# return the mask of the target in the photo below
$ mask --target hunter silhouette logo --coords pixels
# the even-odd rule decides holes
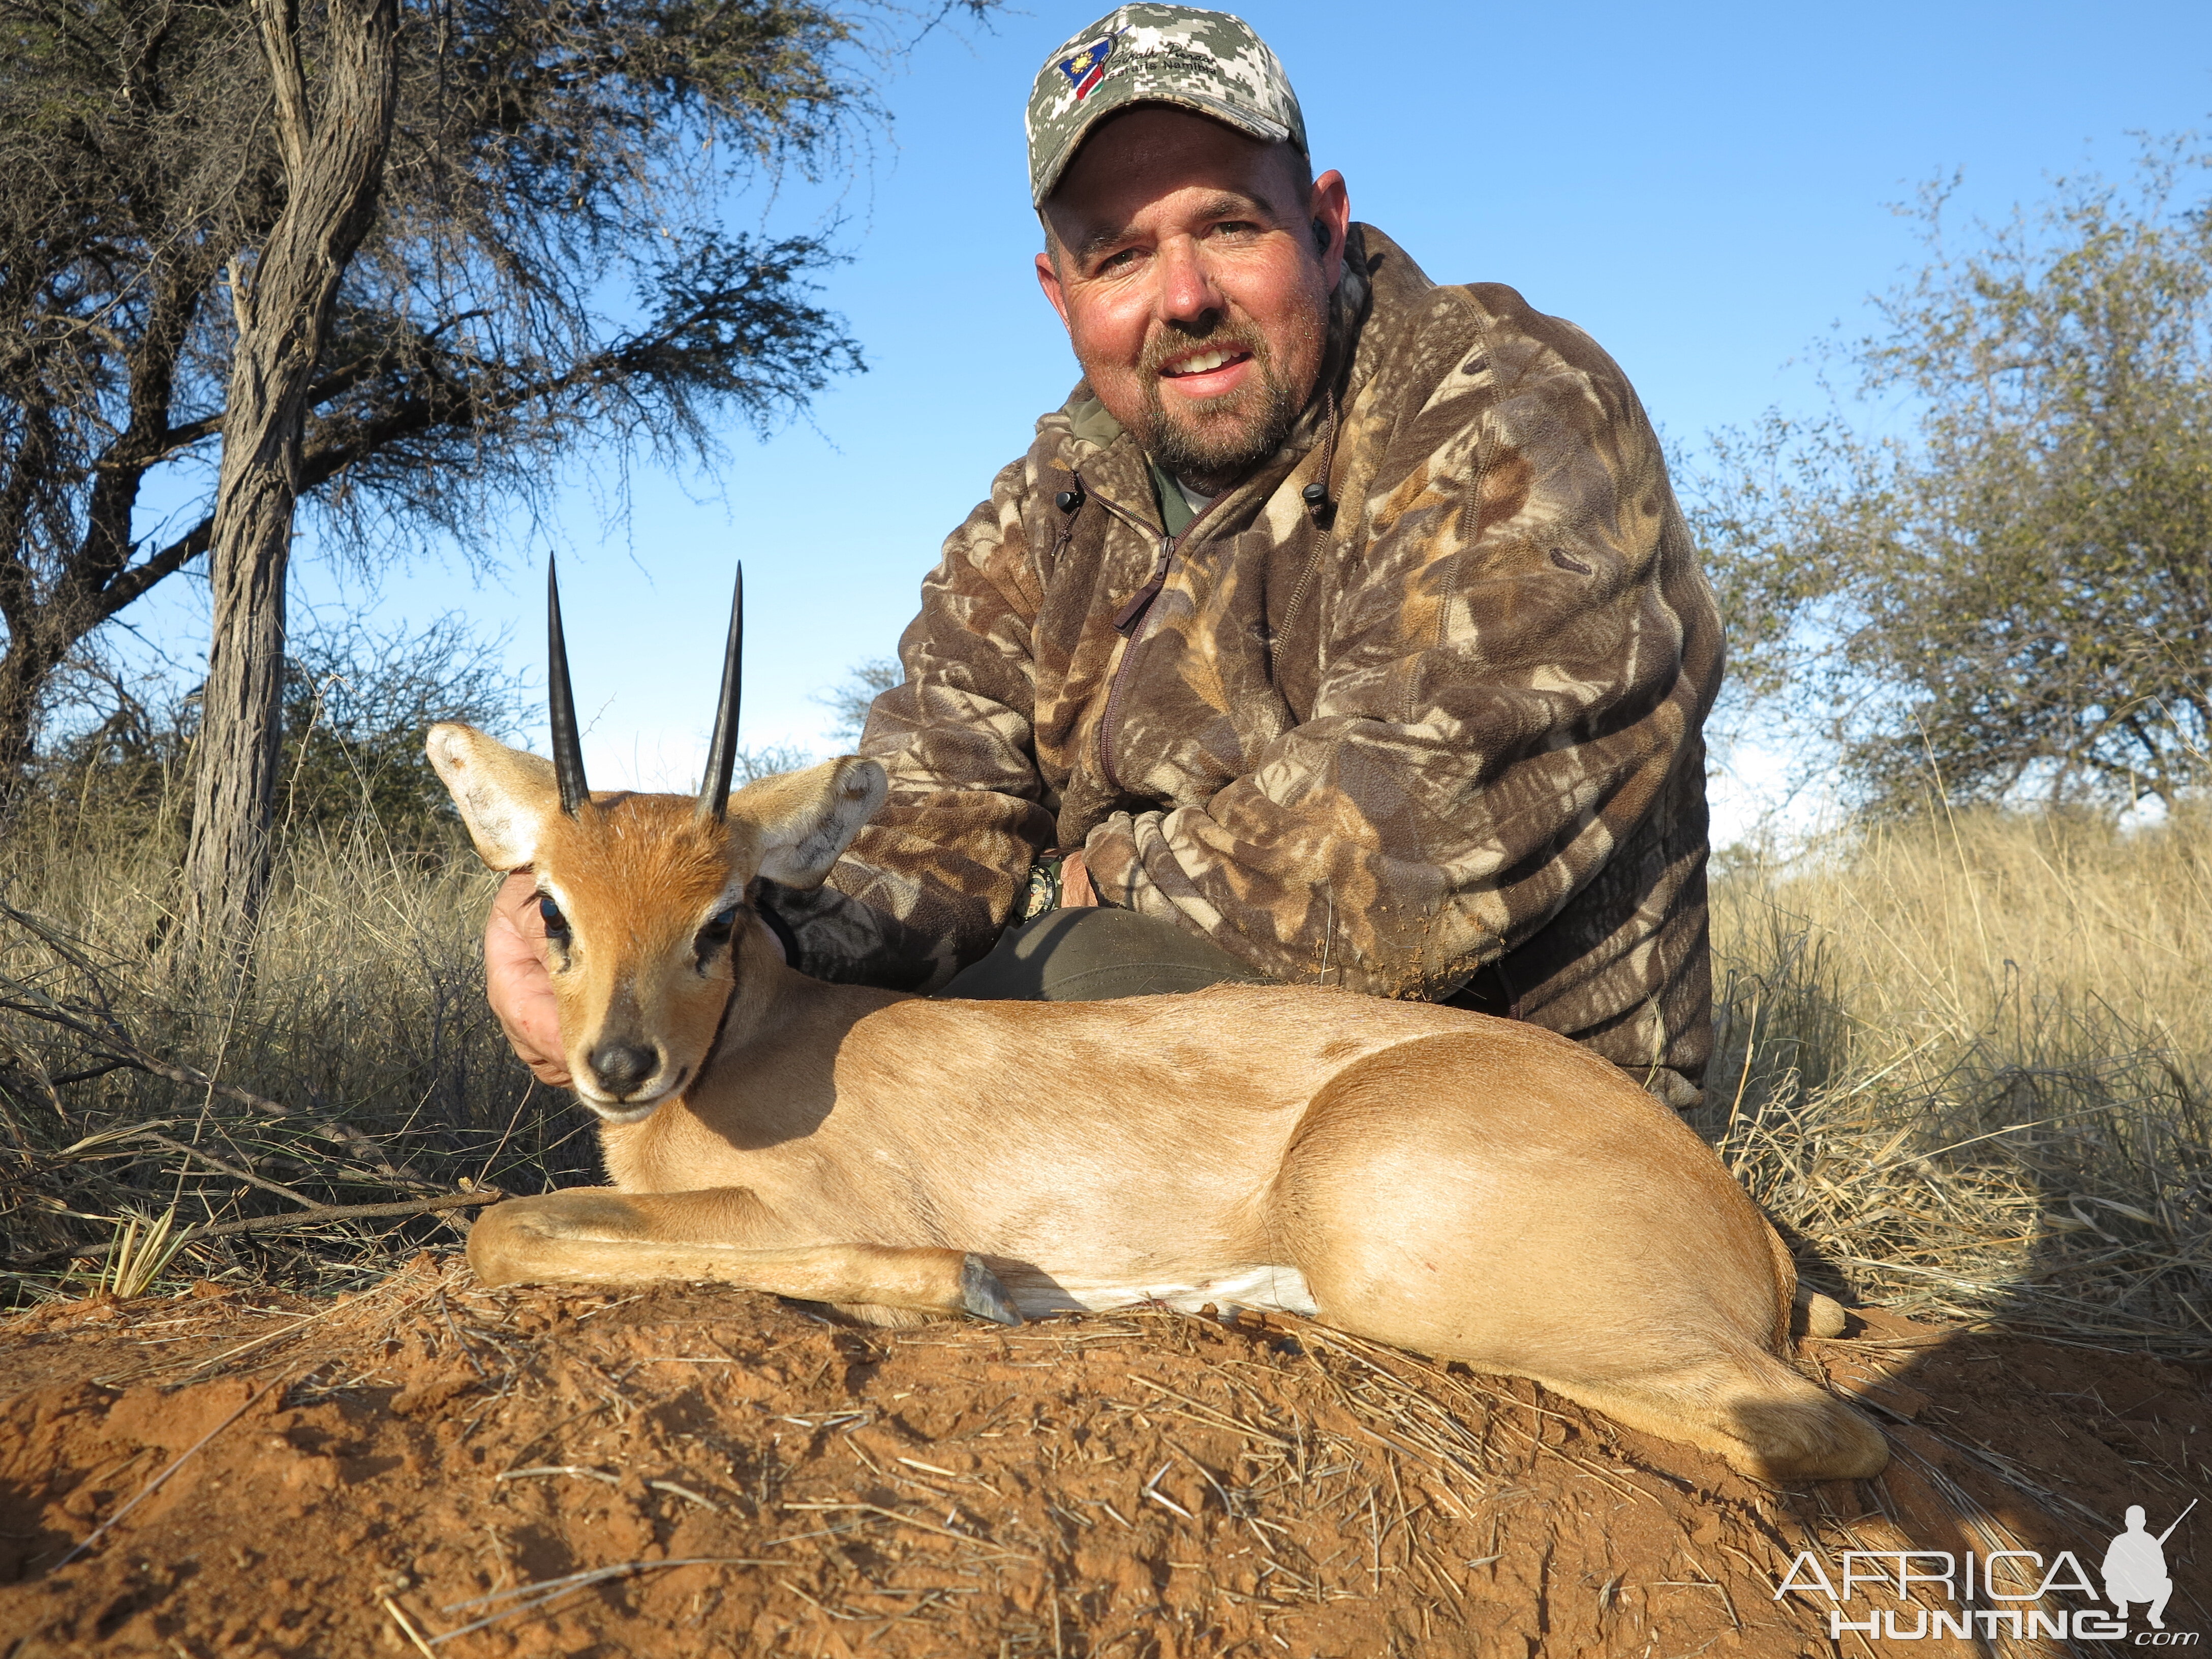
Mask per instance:
[[[2195,1498],[2165,1531],[2154,1536],[2147,1532],[2146,1509],[2137,1504],[2125,1510],[2126,1530],[2112,1540],[2100,1568],[2107,1597],[2121,1620],[2128,1618],[2130,1603],[2148,1603],[2148,1621],[2154,1629],[2164,1630],[2163,1613],[2172,1590],[2163,1553],[2163,1544],[2197,1504]]]

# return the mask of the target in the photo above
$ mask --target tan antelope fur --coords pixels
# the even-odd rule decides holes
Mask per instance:
[[[943,1000],[814,981],[788,968],[749,902],[757,878],[815,885],[884,797],[883,769],[850,756],[740,788],[718,813],[689,797],[599,793],[563,811],[555,763],[450,723],[432,728],[427,747],[489,866],[532,870],[568,931],[548,947],[568,1068],[599,1129],[611,1186],[507,1200],[483,1213],[470,1236],[469,1261],[485,1282],[714,1280],[834,1304],[878,1323],[966,1312],[1003,1321],[1152,1301],[1287,1310],[1409,1351],[1533,1379],[1636,1428],[1719,1453],[1741,1472],[1775,1481],[1867,1476],[1883,1467],[1887,1448],[1872,1425],[1792,1369],[1793,1265],[1775,1234],[1706,1145],[1619,1070],[1545,1030],[1448,1008],[1311,988],[1247,986],[1091,1004]],[[1841,1328],[1834,1304],[1812,1298],[1815,1330]]]

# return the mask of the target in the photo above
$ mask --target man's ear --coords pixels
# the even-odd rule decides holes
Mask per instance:
[[[799,772],[760,781],[732,794],[730,809],[732,818],[753,825],[761,853],[759,876],[801,890],[818,886],[855,835],[882,805],[889,787],[882,766],[872,760],[847,756]]]
[[[1342,274],[1346,242],[1351,219],[1347,185],[1340,173],[1330,169],[1315,180],[1308,201],[1307,216],[1316,231],[1327,234],[1328,245],[1320,251],[1324,285],[1333,290]]]
[[[553,764],[544,757],[510,748],[465,724],[441,723],[431,726],[425,743],[428,757],[459,809],[481,859],[490,867],[505,872],[532,865],[544,824],[550,814],[558,810],[558,794]]]
[[[1035,258],[1036,273],[1041,288],[1066,329],[1068,325],[1067,307],[1062,285],[1056,264],[1049,252],[1040,252]]]

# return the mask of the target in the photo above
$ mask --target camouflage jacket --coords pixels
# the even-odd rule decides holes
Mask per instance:
[[[995,942],[1042,849],[1081,847],[1103,902],[1189,925],[1273,978],[1441,1000],[1494,962],[1519,1016],[1576,1038],[1681,1104],[1700,1082],[1710,1048],[1702,725],[1722,673],[1718,620],[1646,416],[1621,371],[1586,335],[1498,284],[1436,286],[1380,232],[1355,226],[1319,396],[1281,450],[1169,542],[1141,451],[1080,385],[946,544],[900,648],[906,681],[875,702],[861,747],[890,770],[890,798],[818,894],[778,896],[809,973],[929,990]]]

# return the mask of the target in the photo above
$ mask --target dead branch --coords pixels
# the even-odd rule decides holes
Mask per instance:
[[[348,1220],[405,1218],[497,1203],[507,1195],[498,1189],[484,1188],[475,1191],[447,1193],[420,1199],[375,1204],[314,1206],[297,1212],[194,1226],[177,1237],[179,1249],[210,1238],[310,1227]],[[66,1248],[21,1261],[0,1264],[0,1272],[17,1275],[64,1260],[100,1261],[114,1248],[112,1243]]]
[[[199,1162],[224,1176],[269,1191],[309,1209],[317,1207],[315,1200],[291,1188],[258,1176],[248,1169],[236,1167],[201,1148],[179,1142],[149,1128],[128,1138],[153,1143],[185,1158]]]

